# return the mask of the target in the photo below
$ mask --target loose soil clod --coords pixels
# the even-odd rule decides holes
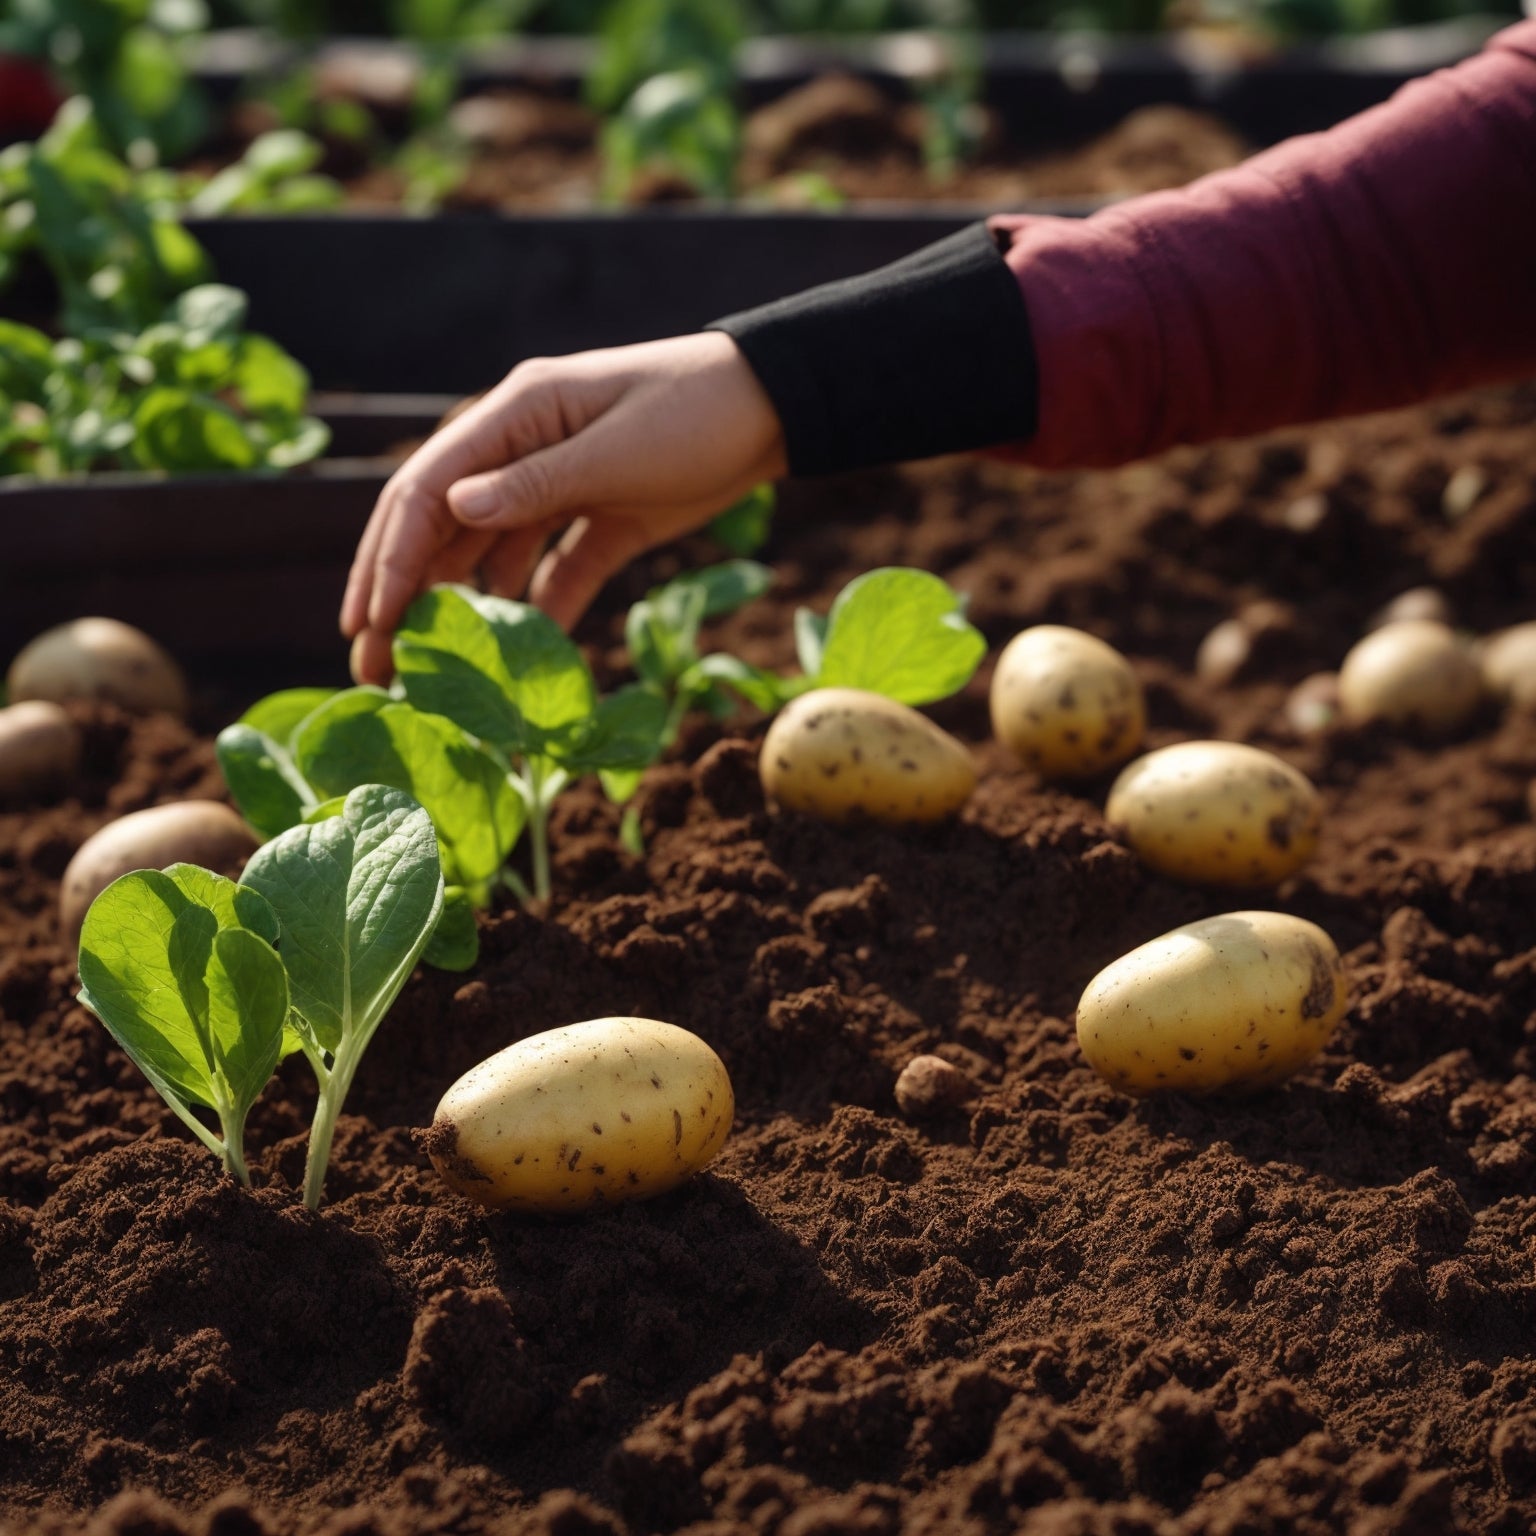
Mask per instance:
[[[1355,1001],[1327,1052],[1286,1088],[1248,1102],[1128,1101],[1092,1075],[1072,1039],[1071,1009],[1088,978],[1137,943],[1230,906],[1230,897],[1151,876],[1108,831],[1091,795],[1051,791],[984,744],[978,788],[956,824],[932,829],[832,828],[764,808],[750,769],[759,727],[696,724],[640,792],[643,858],[617,843],[617,813],[593,786],[573,790],[556,811],[555,903],[547,920],[504,907],[484,924],[482,965],[471,975],[419,974],[378,1036],[349,1099],[320,1216],[297,1206],[311,1089],[300,1066],[283,1071],[249,1125],[255,1192],[230,1184],[73,1000],[72,962],[53,925],[58,880],[73,848],[113,813],[218,788],[209,741],[176,722],[81,706],[84,764],[58,804],[0,808],[0,1516],[10,1530],[101,1536],[727,1532],[1321,1536],[1331,1532],[1516,1536],[1536,1522],[1536,923],[1536,840],[1525,798],[1536,769],[1536,716],[1513,709],[1435,750],[1374,730],[1332,727],[1299,743],[1284,719],[1289,688],[1338,662],[1382,603],[1416,584],[1440,587],[1463,623],[1485,632],[1529,617],[1536,594],[1536,393],[1528,388],[1363,423],[1172,456],[1110,476],[1044,477],[997,465],[949,463],[792,490],[776,535],[777,592],[720,625],[719,642],[756,663],[788,665],[791,608],[825,604],[853,573],[881,563],[921,564],[973,594],[969,613],[995,647],[1028,622],[1087,626],[1131,658],[1148,696],[1152,748],[1190,736],[1242,738],[1282,754],[1316,782],[1327,808],[1319,857],[1273,904],[1324,926],[1344,952]],[[739,1093],[739,1127],[710,1173],[658,1201],[563,1225],[487,1215],[446,1193],[411,1134],[459,1073],[512,1040],[570,1020],[621,1013],[672,1019],[720,1051]],[[1194,680],[1195,649],[1214,623],[1264,598],[1293,608],[1291,637],[1221,690]],[[900,1066],[940,1047],[982,1091],[966,1110],[913,1127],[888,1111]],[[587,637],[616,665],[622,605],[674,571],[670,555],[622,578]],[[986,670],[935,718],[971,744],[986,739]],[[1487,489],[1453,525],[1439,505],[1451,477],[1475,463]],[[1301,527],[1287,510],[1316,495],[1323,512]]]

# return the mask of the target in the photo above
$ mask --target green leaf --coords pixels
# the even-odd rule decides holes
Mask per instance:
[[[685,675],[680,686],[692,693],[704,693],[711,684],[721,684],[731,689],[749,704],[765,713],[772,713],[805,688],[805,680],[784,678],[769,670],[752,666],[726,653],[710,653]]]
[[[807,678],[816,678],[821,671],[823,655],[829,622],[826,616],[818,615],[812,610],[803,607],[796,610],[794,621],[794,636],[799,663]]]
[[[170,318],[188,332],[194,345],[210,339],[228,339],[238,336],[244,325],[248,307],[246,295],[242,291],[223,284],[204,283],[181,294],[172,307]]]
[[[96,1014],[170,1105],[210,1146],[215,1143],[189,1112],[194,1104],[218,1110],[227,1135],[237,1135],[249,1108],[276,1066],[289,1004],[285,970],[268,936],[277,931],[277,917],[255,892],[238,893],[233,883],[194,866],[177,865],[164,872],[136,871],[118,878],[91,904],[82,929],[79,962],[82,1003]]]
[[[256,702],[240,718],[239,723],[257,730],[282,746],[291,747],[298,728],[306,718],[335,695],[339,690],[323,687],[301,687],[277,691]]]
[[[701,587],[706,597],[704,615],[706,619],[728,615],[769,590],[773,581],[773,572],[769,567],[747,559],[734,559],[684,575],[676,581]]]
[[[321,797],[338,796],[367,783],[391,785],[412,795],[430,814],[442,848],[445,879],[456,886],[480,884],[498,872],[521,832],[526,818],[523,803],[510,784],[504,767],[448,718],[423,712],[376,689],[356,688],[336,695],[306,721],[295,744],[296,767]]]
[[[668,713],[666,701],[649,688],[631,684],[600,700],[586,728],[570,746],[554,753],[554,760],[569,772],[642,769],[654,762],[662,748]]]
[[[830,612],[817,680],[820,687],[843,686],[872,691],[913,706],[943,699],[967,684],[986,651],[985,639],[963,616],[963,600],[938,577],[916,569],[883,568],[854,579],[838,596]]]
[[[369,784],[349,793],[341,817],[293,828],[259,849],[246,868],[242,880],[269,900],[282,926],[281,946],[294,1004],[326,1051],[360,1053],[406,981],[436,927],[443,909],[444,891],[436,837],[429,814],[402,790]]]
[[[550,755],[590,716],[595,704],[595,685],[579,651],[559,627],[533,606],[486,596],[458,587],[440,586],[422,595],[412,604],[394,642],[394,662],[409,701],[424,711],[449,717],[473,735],[510,753]]]
[[[179,389],[159,388],[146,394],[134,414],[135,431],[134,455],[145,468],[185,472],[226,469],[248,469],[257,462],[257,453],[237,415],[217,401]]]
[[[463,971],[472,967],[479,958],[479,936],[474,907],[469,892],[459,886],[450,886],[446,888],[443,913],[422,956],[423,962],[438,969],[450,971]]]
[[[273,411],[291,415],[302,413],[309,389],[309,375],[286,351],[264,336],[251,334],[240,337],[234,363],[234,381],[245,407],[254,412]]]
[[[776,491],[770,483],[757,487],[734,505],[719,514],[709,523],[707,531],[720,544],[734,555],[749,556],[761,550],[769,537],[776,508]]]
[[[285,748],[264,733],[239,722],[222,730],[216,740],[216,754],[228,788],[243,817],[263,839],[269,839],[300,823],[316,801]]]

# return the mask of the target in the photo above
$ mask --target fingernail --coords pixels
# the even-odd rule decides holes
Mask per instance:
[[[498,506],[498,497],[493,485],[484,481],[465,481],[454,487],[451,494],[452,506],[458,515],[469,518],[480,518],[488,516],[495,512]]]

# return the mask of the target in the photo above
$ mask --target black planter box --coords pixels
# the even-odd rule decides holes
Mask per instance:
[[[107,615],[137,625],[166,645],[197,678],[251,676],[263,682],[295,678],[295,666],[322,667],[321,680],[345,675],[345,646],[336,629],[337,610],[358,536],[398,456],[383,457],[390,449],[427,436],[450,400],[316,400],[316,407],[332,425],[335,447],[376,457],[331,458],[284,476],[159,476],[111,473],[52,483],[0,478],[0,661],[51,625],[89,614]]]

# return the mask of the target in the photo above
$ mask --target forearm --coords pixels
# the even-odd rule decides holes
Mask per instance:
[[[1292,141],[1179,192],[1146,196],[1083,221],[1021,218],[993,221],[1013,238],[1006,259],[1019,278],[1030,320],[1039,391],[1038,429],[1024,456],[1043,466],[1109,464],[1139,457],[1176,443],[1245,434],[1293,422],[1389,407],[1455,388],[1536,371],[1536,22],[1510,29],[1478,58],[1407,87],[1388,103],[1323,134]]]
[[[1121,463],[1172,446],[1404,403],[1450,389],[1536,370],[1536,21],[1509,29],[1476,59],[1408,87],[1390,102],[1327,133],[1295,140],[1182,190],[1139,198],[1081,221],[1023,216],[991,220],[997,251],[975,230],[894,267],[719,322],[736,340],[781,415],[791,469],[803,474],[1006,443],[1044,467]]]

